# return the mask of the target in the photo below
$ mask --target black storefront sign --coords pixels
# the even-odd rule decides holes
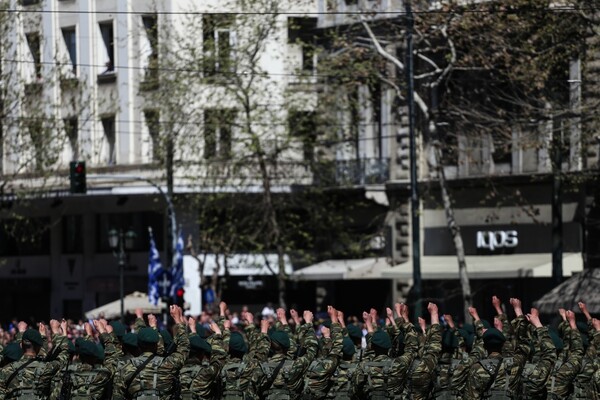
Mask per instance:
[[[513,254],[552,253],[552,233],[550,224],[526,224],[514,225],[508,224],[506,225],[493,225],[461,226],[462,237],[466,255],[490,255]],[[431,227],[424,229],[424,255],[429,256],[455,255],[456,251],[452,237],[447,227]],[[563,223],[563,253],[582,252],[582,233],[580,224],[573,222]]]

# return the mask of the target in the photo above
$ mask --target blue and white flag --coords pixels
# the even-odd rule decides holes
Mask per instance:
[[[156,246],[151,230],[149,230],[150,242],[150,246],[148,270],[148,295],[150,303],[156,306],[161,296],[161,282],[165,277],[165,271],[162,266],[159,253]]]
[[[178,289],[183,288],[185,284],[184,274],[183,267],[183,257],[184,245],[182,233],[180,231],[179,236],[176,245],[176,250],[175,250],[173,266],[171,273],[172,278],[171,282],[171,286],[170,295],[173,299],[176,299]]]

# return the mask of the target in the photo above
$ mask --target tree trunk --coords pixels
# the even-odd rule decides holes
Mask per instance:
[[[452,236],[455,247],[459,270],[459,277],[462,289],[464,322],[470,321],[470,314],[468,309],[471,305],[471,289],[468,275],[463,242],[460,227],[456,222],[450,196],[448,190],[443,167],[441,163],[441,156],[438,144],[434,144],[435,166],[439,179],[444,207],[448,228]]]

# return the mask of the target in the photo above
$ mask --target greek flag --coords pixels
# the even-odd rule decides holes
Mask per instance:
[[[175,299],[177,294],[177,290],[184,287],[185,282],[184,278],[183,265],[183,255],[184,245],[182,233],[180,231],[179,236],[176,245],[176,251],[175,251],[173,267],[171,273],[172,279],[171,281],[170,296]]]
[[[149,228],[150,246],[148,270],[148,295],[150,303],[156,306],[161,296],[160,284],[161,285],[160,279],[163,279],[164,272],[165,272],[161,264],[159,252],[158,251],[151,231]]]

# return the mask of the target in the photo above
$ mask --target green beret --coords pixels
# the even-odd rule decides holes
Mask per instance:
[[[564,344],[557,331],[553,329],[549,329],[548,331],[553,343],[557,350],[563,350],[564,348]]]
[[[584,322],[580,321],[577,321],[576,324],[577,328],[580,332],[584,334],[588,334],[589,328],[588,324]]]
[[[167,347],[171,344],[173,343],[173,339],[171,335],[168,331],[168,330],[163,329],[159,332],[163,339],[165,347]]]
[[[122,340],[124,345],[132,347],[137,347],[138,345],[138,335],[134,333],[127,333],[123,336]]]
[[[443,332],[442,339],[442,348],[449,350],[458,348],[458,339],[454,333],[450,330],[446,330]]]
[[[491,324],[486,320],[485,319],[481,319],[480,322],[484,325],[482,326],[486,329],[488,329],[492,328]]]
[[[475,336],[473,333],[469,333],[466,329],[460,328],[459,327],[458,332],[464,340],[467,348],[471,348],[474,342]]]
[[[329,329],[331,329],[331,324],[332,324],[331,320],[327,320],[322,323],[323,326]]]
[[[248,352],[248,348],[246,344],[242,335],[238,332],[232,332],[230,335],[229,345],[229,349],[232,350],[239,352],[244,353],[244,354]]]
[[[469,334],[473,334],[475,333],[475,329],[474,325],[470,324],[464,324],[462,327],[462,329],[466,331]]]
[[[489,328],[484,332],[483,337],[484,345],[502,345],[505,343],[506,339],[502,332],[495,328]]]
[[[159,342],[159,333],[154,329],[149,327],[145,327],[140,329],[138,333],[138,343],[141,344],[155,344]]]
[[[290,340],[289,336],[286,332],[278,330],[274,330],[270,335],[271,341],[277,343],[282,347],[286,349],[289,349],[290,345]]]
[[[126,328],[124,324],[123,324],[119,321],[111,321],[110,324],[112,326],[114,335],[118,337],[118,338],[122,338],[126,333]]]
[[[584,349],[587,349],[589,346],[589,339],[588,335],[584,334],[581,335],[581,336]]]
[[[357,325],[351,324],[347,326],[347,330],[348,334],[351,339],[362,339],[363,335],[363,332]]]
[[[68,340],[67,343],[68,352],[71,354],[75,354],[77,353],[75,345],[71,340]]]
[[[190,337],[190,347],[192,351],[205,353],[207,354],[211,354],[212,350],[212,349],[209,343],[204,339],[196,335],[194,335]]]
[[[380,330],[373,332],[371,343],[376,346],[385,349],[390,349],[392,346],[391,340],[389,335],[384,331]]]
[[[38,346],[42,346],[43,344],[43,340],[41,335],[38,330],[28,329],[23,333],[22,340],[31,342],[33,344]]]
[[[75,339],[75,341],[74,345],[76,349],[77,352],[79,348],[81,344],[81,343],[85,341],[85,339],[81,337],[79,337]]]
[[[348,337],[344,337],[342,350],[344,355],[347,356],[352,356],[356,353],[356,349],[354,344],[352,340]]]
[[[203,338],[205,338],[208,336],[206,328],[201,324],[200,323],[196,323],[196,331],[197,335]]]
[[[23,354],[23,352],[21,348],[17,343],[13,342],[8,344],[7,344],[5,348],[2,350],[2,356],[6,359],[10,361],[16,361],[20,360]]]
[[[99,361],[103,361],[105,357],[105,350],[102,344],[103,343],[97,343],[96,346],[97,351],[96,356],[96,357]]]
[[[104,351],[97,344],[89,340],[85,340],[79,343],[79,355],[93,357],[99,360],[104,360]]]

